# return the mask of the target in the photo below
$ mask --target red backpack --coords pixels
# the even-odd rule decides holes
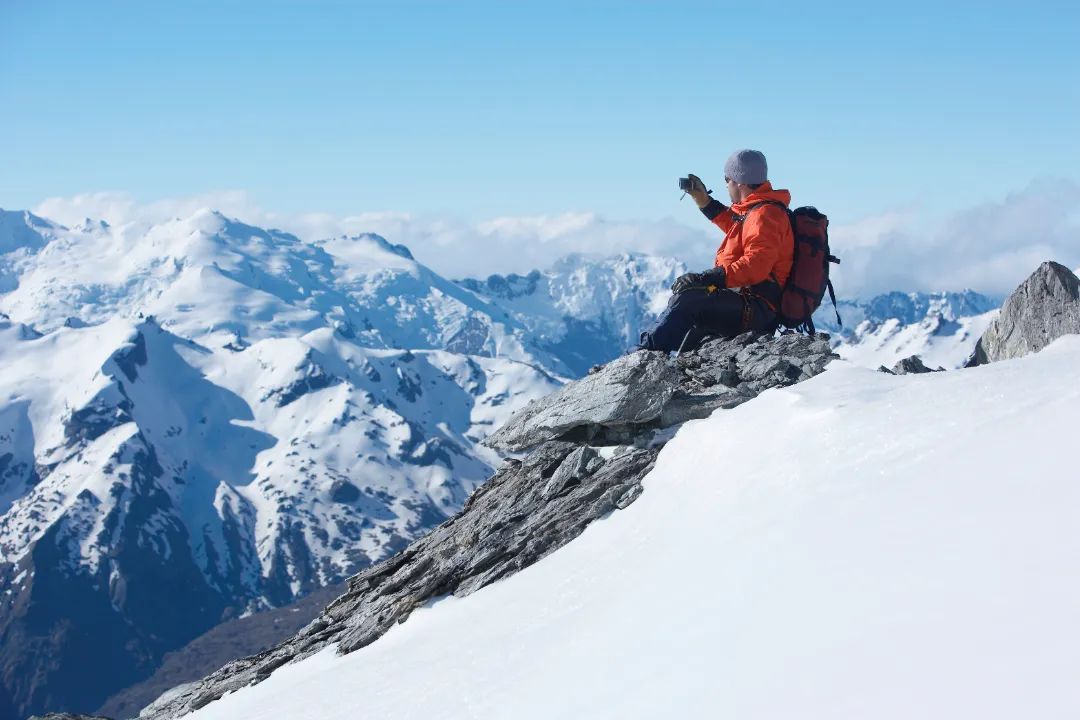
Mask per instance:
[[[829,263],[839,264],[840,259],[830,254],[827,234],[828,218],[813,207],[800,207],[792,211],[779,202],[766,201],[753,204],[744,215],[735,217],[741,222],[755,208],[768,204],[777,205],[786,211],[792,226],[794,241],[794,251],[791,269],[786,285],[782,289],[781,297],[777,310],[780,323],[790,329],[804,330],[812,335],[816,332],[811,315],[820,307],[827,289],[836,314],[837,322],[842,328],[842,322],[836,307],[835,293],[829,277]]]

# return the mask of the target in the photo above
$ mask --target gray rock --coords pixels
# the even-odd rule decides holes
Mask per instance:
[[[567,437],[573,431],[583,428],[597,430],[594,437],[576,434],[574,440],[594,440],[602,444],[605,440],[632,437],[636,428],[658,418],[663,408],[677,389],[679,373],[663,352],[637,351],[617,359],[595,372],[567,385],[546,397],[533,401],[512,417],[510,421],[484,441],[489,446],[499,450],[521,451],[551,439]]]
[[[967,364],[968,367],[1019,357],[1041,350],[1062,335],[1080,333],[1080,280],[1071,270],[1055,262],[1045,262],[1006,299],[999,314],[977,343],[975,351]]]
[[[559,466],[541,492],[543,497],[548,498],[555,496],[580,483],[582,479],[593,473],[588,468],[598,468],[600,465],[592,464],[592,460],[600,460],[598,453],[592,448],[588,446],[581,446],[571,452]]]
[[[93,715],[75,714],[63,712],[64,713],[51,713],[44,715],[34,715],[29,717],[28,720],[112,720],[103,716]]]
[[[919,374],[935,372],[945,372],[944,368],[940,367],[933,369],[926,366],[918,355],[913,355],[897,362],[891,370],[880,365],[879,371],[894,375]]]
[[[625,356],[546,397],[534,401],[513,416],[510,421],[485,441],[492,448],[519,453],[545,441],[558,439],[600,445],[641,443],[645,434],[692,419],[703,418],[719,408],[731,408],[749,400],[767,388],[790,385],[820,373],[833,357],[827,335],[808,336],[799,334],[756,337],[749,333],[730,339],[715,339],[704,344],[699,350],[670,359],[661,352],[638,351]]]

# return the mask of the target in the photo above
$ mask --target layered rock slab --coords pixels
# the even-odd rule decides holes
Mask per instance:
[[[732,339],[713,339],[697,350],[669,360],[667,353],[639,350],[609,363],[601,370],[530,403],[511,417],[510,421],[483,442],[501,451],[520,452],[548,440],[560,439],[604,445],[639,442],[644,434],[689,420],[705,418],[718,408],[733,408],[769,388],[790,385],[818,374],[836,355],[829,349],[829,335],[808,336],[793,333],[774,338],[747,333]]]

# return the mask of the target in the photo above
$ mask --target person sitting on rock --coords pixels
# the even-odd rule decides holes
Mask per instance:
[[[790,201],[789,190],[774,190],[767,178],[767,164],[764,154],[755,150],[738,150],[725,162],[725,180],[732,205],[728,207],[711,197],[703,182],[693,174],[689,176],[692,186],[688,192],[706,217],[726,233],[716,254],[714,267],[703,272],[682,274],[672,285],[673,296],[652,330],[641,333],[639,348],[664,351],[696,349],[709,334],[730,337],[749,331],[771,334],[778,325],[776,310],[793,261],[794,239],[787,211]]]

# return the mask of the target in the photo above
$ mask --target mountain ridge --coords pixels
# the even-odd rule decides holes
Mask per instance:
[[[0,650],[0,666],[13,716],[48,706],[91,710],[120,686],[149,675],[164,654],[231,616],[290,602],[396,551],[456,510],[490,471],[494,456],[476,443],[518,405],[560,384],[523,345],[512,322],[492,317],[481,300],[416,263],[407,250],[370,235],[309,244],[206,212],[148,229],[89,224],[72,230],[53,225],[49,242],[0,255],[0,265],[16,286],[2,296],[1,358],[7,370],[0,381],[0,499],[6,506],[0,521],[0,583],[5,591],[0,622],[9,640]],[[447,351],[471,317],[483,333],[470,350],[489,350],[486,356]],[[49,628],[84,628],[82,636]],[[106,652],[110,663],[92,662]]]

